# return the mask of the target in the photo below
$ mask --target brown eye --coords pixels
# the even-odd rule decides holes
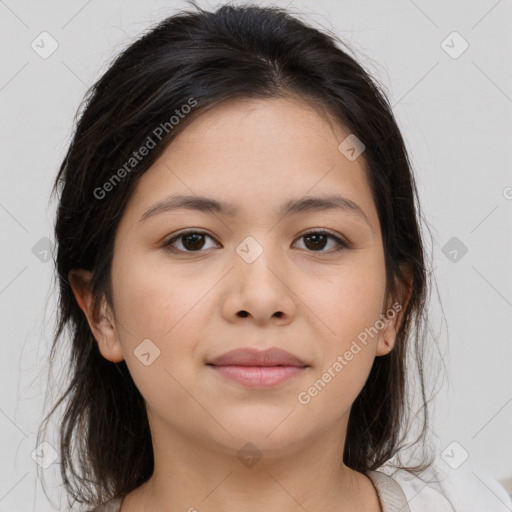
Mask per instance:
[[[307,247],[313,250],[320,250],[324,248],[329,237],[323,234],[317,233],[312,233],[314,234],[305,235],[304,238]]]
[[[204,248],[205,244],[205,239],[209,238],[213,240],[213,238],[205,233],[196,231],[188,231],[175,236],[165,242],[163,246],[168,250],[172,251],[191,252],[200,252]],[[183,248],[177,248],[173,245],[179,240]]]
[[[343,241],[339,238],[328,232],[324,231],[313,231],[302,235],[299,239],[304,239],[306,248],[311,251],[315,252],[328,253],[334,253],[348,248],[348,244]],[[334,240],[334,249],[325,251],[324,249],[327,245],[328,239]]]

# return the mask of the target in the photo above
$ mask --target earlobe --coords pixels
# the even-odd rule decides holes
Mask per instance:
[[[102,299],[98,313],[95,309],[94,299],[90,284],[92,276],[92,272],[84,269],[72,269],[67,276],[78,304],[86,317],[91,331],[98,343],[98,347],[102,355],[108,360],[114,362],[118,362],[124,359],[117,333],[113,316],[110,312],[104,296]]]
[[[394,346],[397,334],[401,326],[405,311],[408,305],[413,289],[413,274],[409,265],[401,265],[401,269],[406,279],[406,284],[398,283],[399,295],[400,293],[399,301],[395,302],[392,307],[395,313],[391,318],[384,319],[385,324],[379,337],[376,355],[378,356],[385,355],[391,352]],[[385,317],[388,312],[384,312]],[[398,310],[398,303],[400,307]]]
[[[396,320],[392,319],[387,321],[381,332],[378,340],[376,352],[376,356],[381,356],[389,354],[392,350],[394,346],[395,341],[397,332],[395,326],[395,321]]]

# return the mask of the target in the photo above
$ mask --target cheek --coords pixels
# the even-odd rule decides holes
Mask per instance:
[[[147,261],[133,257],[128,261],[120,259],[113,264],[112,281],[114,293],[114,301],[119,328],[119,337],[124,357],[135,382],[143,395],[150,401],[156,390],[160,393],[166,388],[168,393],[179,392],[179,387],[171,375],[184,385],[188,383],[194,373],[197,360],[196,347],[203,339],[208,327],[207,323],[212,317],[205,310],[208,304],[207,291],[213,287],[218,279],[214,276],[187,275],[179,268],[173,269],[148,265]],[[148,345],[151,359],[154,351],[157,356],[149,367],[144,366],[139,358],[143,347]],[[173,400],[178,400],[179,396],[174,396]]]
[[[363,349],[345,364],[340,362],[336,363],[336,358],[322,370],[311,382],[309,386],[301,390],[297,397],[298,407],[311,422],[321,423],[327,426],[332,426],[333,422],[341,420],[349,415],[351,407],[364,386],[372,366],[373,358],[368,356],[368,350]]]
[[[197,302],[205,293],[204,287],[187,279],[189,286],[184,286],[184,276],[165,274],[133,258],[129,263],[119,260],[117,266],[113,265],[112,280],[119,338],[128,369],[136,385],[149,407],[159,410],[165,410],[169,404],[185,404],[188,397],[179,383],[189,388],[188,376],[193,375],[194,350],[199,338],[196,334],[201,327],[197,319],[201,304]],[[149,355],[144,363],[144,353]]]
[[[134,257],[129,263],[119,260],[119,266],[113,266],[112,279],[117,318],[126,328],[134,342],[145,338],[158,340],[158,344],[163,344],[173,337],[174,333],[180,331],[186,323],[195,306],[204,294],[207,285],[191,277],[184,276],[178,269],[171,271],[149,265],[141,257],[138,262]]]
[[[379,317],[385,285],[377,277],[374,281],[369,277],[365,280],[360,278],[353,280],[348,279],[344,281],[344,286],[333,288],[331,296],[326,296],[321,311],[322,324],[328,325],[329,329],[323,328],[325,335],[318,340],[322,345],[322,361],[297,398],[299,403],[306,407],[305,413],[314,420],[315,415],[320,415],[326,424],[339,419],[346,414],[364,386],[374,361],[378,331],[372,329]]]
[[[375,357],[375,349],[379,331],[375,327],[381,312],[385,290],[385,270],[383,265],[360,261],[361,266],[355,265],[339,273],[336,278],[325,282],[322,289],[315,288],[311,282],[311,290],[318,290],[309,295],[310,307],[322,321],[316,323],[323,334],[317,339],[322,345],[322,361],[309,383],[311,387],[301,390],[305,393],[304,400],[312,410],[322,414],[326,414],[332,419],[348,410],[366,382]]]
[[[328,344],[338,351],[343,350],[361,333],[375,325],[382,310],[384,299],[386,279],[384,265],[377,261],[367,263],[360,261],[354,265],[348,265],[341,271],[322,283],[316,280],[311,280],[305,291],[308,299],[304,301],[317,316],[321,320],[322,330],[330,340]]]

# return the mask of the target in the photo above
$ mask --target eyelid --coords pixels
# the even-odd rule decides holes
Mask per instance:
[[[334,231],[324,228],[319,227],[317,228],[309,228],[297,236],[297,239],[310,234],[325,234],[337,239],[342,242],[348,246],[351,245],[348,239],[340,234]]]

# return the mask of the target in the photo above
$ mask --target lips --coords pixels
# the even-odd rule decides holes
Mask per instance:
[[[251,348],[245,349],[235,349],[211,360],[207,364],[212,370],[216,374],[226,381],[234,383],[247,389],[266,389],[273,388],[297,378],[305,372],[309,366],[296,356],[280,349],[272,348],[263,351]]]
[[[236,349],[223,354],[206,363],[212,366],[233,366],[268,367],[285,366],[302,368],[308,366],[304,361],[290,353],[278,348],[272,348],[261,351],[256,349],[248,348],[243,349]]]

